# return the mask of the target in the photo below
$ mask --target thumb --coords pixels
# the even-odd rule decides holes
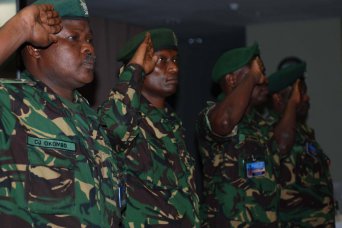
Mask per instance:
[[[55,43],[59,40],[58,39],[56,35],[51,35],[53,34],[49,35],[49,42],[51,43]]]

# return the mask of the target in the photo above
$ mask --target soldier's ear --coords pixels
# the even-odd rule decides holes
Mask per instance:
[[[225,81],[226,85],[230,88],[235,88],[236,86],[237,80],[237,76],[234,74],[229,73],[229,75],[228,73],[225,77]]]
[[[38,49],[30,45],[27,45],[25,48],[28,54],[34,58],[38,59],[39,58],[41,57],[40,53],[40,49]]]
[[[273,104],[278,105],[282,102],[281,96],[277,93],[276,93],[272,94],[272,96]]]

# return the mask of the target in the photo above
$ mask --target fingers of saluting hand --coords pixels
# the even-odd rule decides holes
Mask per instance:
[[[46,28],[48,32],[53,33],[58,33],[62,28],[61,22],[61,18],[59,16],[58,12],[54,11],[54,9],[52,5],[48,4],[44,4],[42,5],[38,5],[38,9],[40,10],[39,19],[45,27],[45,30]]]

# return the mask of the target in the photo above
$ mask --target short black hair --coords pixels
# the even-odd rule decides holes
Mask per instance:
[[[293,56],[288,56],[290,57],[286,57],[280,61],[277,67],[277,70],[280,70],[290,65],[295,64],[299,64],[304,62],[303,60],[297,57]]]

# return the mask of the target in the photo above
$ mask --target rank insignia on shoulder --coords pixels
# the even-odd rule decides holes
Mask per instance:
[[[14,79],[0,78],[0,84],[25,84],[32,85],[32,86],[36,84],[36,82],[30,80],[22,79]]]

